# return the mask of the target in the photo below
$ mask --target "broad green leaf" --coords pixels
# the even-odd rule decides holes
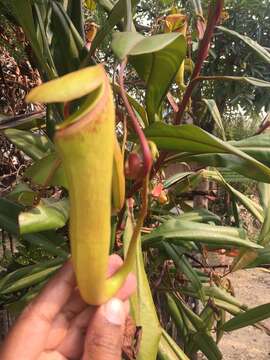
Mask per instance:
[[[186,55],[186,42],[184,37],[172,33],[170,34],[164,34],[147,37],[133,48],[130,54],[129,59],[140,77],[146,83],[146,107],[149,123],[154,122],[156,114],[159,114],[161,109],[162,103],[173,81],[178,70]]]
[[[18,221],[17,221],[19,213],[21,212],[23,208],[22,206],[4,198],[0,198],[0,228],[4,230],[5,230],[11,234],[18,235],[19,233]]]
[[[214,99],[202,99],[202,100],[206,105],[214,121],[218,128],[218,130],[222,136],[222,138],[225,142],[226,138],[225,131],[223,125],[222,119],[218,108],[216,103]]]
[[[54,146],[52,142],[48,138],[47,136],[43,135],[36,134],[29,131],[20,130],[16,129],[8,129],[4,131],[5,136],[19,149],[23,151],[23,152],[34,160],[38,160],[42,158],[54,150]]]
[[[186,157],[184,153],[183,158],[188,158],[190,154],[198,155],[207,154],[211,160],[212,153],[216,156],[222,156],[224,154],[234,155],[235,159],[238,163],[238,167],[242,167],[249,176],[247,176],[263,182],[270,182],[270,169],[238,148],[230,144],[219,139],[194,125],[184,125],[174,126],[161,123],[155,123],[148,127],[145,131],[147,138],[155,142],[159,149],[164,150],[187,152]]]
[[[119,24],[125,15],[126,9],[126,0],[118,0],[114,6],[110,1],[100,0],[98,0],[98,2],[101,6],[105,8],[108,13],[109,11],[109,15],[106,21],[98,32],[92,44],[90,52],[91,56],[95,52],[96,48],[100,46],[105,37],[112,33],[112,31],[115,26],[115,25]],[[131,3],[132,7],[136,6],[138,2],[138,0],[131,0]]]
[[[36,195],[36,193],[25,183],[19,183],[14,187],[12,191],[8,193],[6,197],[12,201],[12,200],[24,206],[32,206],[34,202]]]
[[[149,234],[145,235],[142,240],[143,240],[143,248],[153,247],[157,246],[162,241],[167,241],[173,244],[180,244],[189,241],[201,243],[209,245],[216,245],[222,248],[224,246],[230,246],[257,249],[262,248],[261,246],[247,239],[244,230],[235,228],[198,223],[186,221],[182,221],[181,219],[172,219],[165,222]]]
[[[147,89],[146,96],[146,107],[150,123],[153,122],[155,117],[159,110],[163,99],[167,93],[168,89],[172,82],[180,66],[186,55],[186,45],[184,37],[177,33],[173,33],[154,35],[150,37],[144,37],[138,33],[134,32],[116,32],[113,36],[112,48],[120,60],[130,55],[130,60],[141,78],[145,81]],[[162,67],[163,71],[159,71]]]
[[[68,187],[66,178],[63,167],[59,162],[59,158],[55,152],[48,155],[37,161],[26,170],[24,175],[26,178],[30,178],[33,183],[40,185],[45,185],[62,186],[66,188]]]
[[[64,250],[63,250],[62,246],[66,244],[66,239],[62,235],[58,234],[54,231],[49,232],[30,234],[21,235],[21,239],[37,247],[45,249],[48,253],[52,255],[61,257],[62,259],[67,257],[68,253]],[[24,208],[20,205],[12,202],[4,198],[0,198],[0,228],[17,237],[19,236],[19,231],[18,218],[19,214]]]
[[[225,33],[233,36],[238,38],[243,41],[247,45],[258,55],[265,61],[269,64],[270,64],[270,55],[268,51],[265,48],[249,37],[245,35],[239,34],[239,33],[235,31],[222,26],[218,26],[217,28]]]
[[[115,32],[113,35],[112,45],[112,49],[117,57],[121,60],[125,59],[124,58],[132,53],[133,48],[145,39],[144,36],[136,32]],[[158,50],[154,50],[152,51],[156,51]]]
[[[261,321],[270,317],[270,303],[266,303],[268,304],[261,305],[246,311],[247,312],[238,315],[231,319],[227,322],[224,324],[223,329],[225,331],[231,331],[239,329],[247,326],[256,324],[257,322]]]
[[[136,262],[134,270],[137,280],[137,291],[131,298],[131,310],[137,326],[142,326],[142,336],[139,353],[137,356],[137,360],[142,360],[146,359],[151,360],[156,360],[161,333],[161,328],[157,316],[150,288],[144,266],[143,255],[141,249],[141,241],[137,241],[137,245]],[[124,237],[124,243],[125,249],[127,249],[133,230],[133,225],[129,215],[127,222]]]
[[[68,220],[69,212],[69,207],[68,200],[66,198],[56,201],[53,199],[41,199],[40,203],[32,209],[26,212],[20,213],[19,218],[20,233],[24,234],[43,231],[53,229],[58,229],[64,226]]]

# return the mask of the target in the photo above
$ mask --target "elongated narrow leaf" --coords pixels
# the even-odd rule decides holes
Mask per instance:
[[[266,213],[268,210],[270,203],[270,185],[266,183],[259,183],[258,186],[259,193],[259,197],[261,205]]]
[[[53,32],[52,45],[53,56],[56,68],[59,75],[62,75],[79,69],[80,61],[83,57],[82,53],[84,44],[83,40],[74,25],[69,18],[60,2],[52,2],[52,28]]]
[[[20,233],[24,234],[42,231],[53,229],[58,229],[64,226],[68,220],[69,206],[67,199],[62,199],[58,201],[51,199],[42,199],[38,205],[29,211],[20,213],[19,218]]]
[[[218,226],[179,220],[181,219],[172,219],[165,222],[156,229],[143,237],[143,246],[146,248],[150,246],[154,247],[161,241],[167,241],[174,244],[180,244],[189,241],[197,242],[207,244],[214,244],[221,247],[226,245],[238,247],[242,247],[258,249],[263,247],[255,243],[248,240],[243,229],[232,228],[230,227]]]
[[[23,277],[18,280],[14,281],[13,283],[8,286],[3,286],[0,291],[0,294],[7,294],[21,290],[37,284],[42,281],[46,279],[54,273],[61,265],[61,264],[45,268],[39,271],[40,272],[29,273]]]
[[[13,0],[9,0],[9,9],[18,22],[22,27],[26,36],[27,37],[36,56],[41,73],[45,73],[48,79],[52,79],[55,75],[50,67],[43,57],[41,49],[41,44],[39,44],[36,34],[35,20],[34,19],[32,9],[32,2],[29,0],[19,0],[21,1]]]
[[[31,265],[20,268],[2,277],[0,281],[0,293],[4,293],[9,289],[8,292],[12,292],[13,290],[9,291],[11,289],[15,289],[14,291],[20,290],[18,288],[22,289],[25,287],[31,286],[37,279],[40,280],[43,276],[49,274],[43,271],[45,270],[50,269],[55,269],[55,267],[60,266],[64,261],[61,257],[61,259],[56,259],[43,262],[39,264]],[[31,277],[24,281],[27,275],[32,275]],[[37,274],[37,277],[32,277]]]
[[[260,79],[252,77],[244,76],[224,76],[220,75],[222,76],[204,77],[202,77],[202,80],[211,81],[229,81],[244,82],[248,84],[253,86],[266,88],[270,88],[270,82]]]
[[[200,222],[204,223],[211,222],[218,224],[222,223],[220,217],[206,209],[200,208],[202,209],[196,209],[179,215],[178,218],[182,220],[189,221]]]
[[[221,360],[222,358],[222,354],[211,335],[201,332],[195,333],[197,334],[192,335],[191,339],[198,347],[204,354],[207,358],[209,360]]]
[[[189,360],[189,359],[182,349],[180,348],[167,332],[163,329],[162,330],[162,335],[160,340],[159,345],[158,353],[161,360]]]
[[[211,171],[203,170],[201,174],[209,179],[217,181],[220,185],[221,185],[237,200],[243,205],[262,223],[264,220],[264,214],[263,210],[260,205],[253,201],[248,197],[233,187],[228,183],[225,180],[222,176],[217,170],[213,171]]]
[[[266,303],[268,304],[261,305],[251,309],[242,314],[240,314],[236,316],[224,324],[223,329],[225,331],[231,331],[239,329],[246,326],[253,325],[260,321],[261,321],[270,317],[270,303]]]
[[[226,138],[225,131],[223,125],[221,116],[218,108],[216,103],[214,99],[203,99],[204,102],[208,108],[211,115],[213,119],[217,126],[219,132],[222,136],[222,138],[225,142]]]
[[[16,129],[8,129],[3,132],[9,140],[19,149],[23,151],[23,152],[34,160],[38,160],[42,158],[52,151],[54,150],[54,146],[52,142],[45,135],[41,135],[35,134],[29,131],[20,130]]]
[[[193,125],[186,125],[174,126],[161,123],[155,123],[148,127],[145,131],[146,136],[157,144],[158,148],[165,150],[180,151],[192,154],[207,154],[216,153],[233,155],[237,158],[238,164],[241,162],[241,167],[250,172],[248,176],[263,182],[270,182],[270,169],[263,164],[227,142],[221,140],[199,128]]]
[[[161,334],[161,328],[158,320],[147,277],[144,267],[144,263],[141,248],[141,241],[137,241],[136,258],[136,262],[134,272],[137,278],[137,291],[131,298],[131,311],[136,322],[137,326],[142,326],[142,338],[139,353],[137,357],[138,360],[142,360],[147,359],[152,360],[156,360],[157,352]],[[124,243],[125,249],[127,249],[133,230],[133,225],[129,216],[128,218],[124,238]]]
[[[179,254],[174,246],[166,243],[164,242],[163,244],[164,248],[168,255],[174,262],[175,266],[182,272],[191,283],[194,289],[199,295],[202,301],[204,301],[204,294],[202,288],[202,284],[199,278],[199,277],[186,258],[184,254]]]
[[[235,31],[222,26],[218,26],[217,28],[223,32],[227,34],[231,35],[234,37],[236,37],[241,40],[247,45],[258,55],[265,61],[269,64],[270,64],[270,55],[268,51],[265,48],[249,37],[245,35],[243,35]]]

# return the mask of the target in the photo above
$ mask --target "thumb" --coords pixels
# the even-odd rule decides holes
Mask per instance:
[[[91,320],[91,323],[87,331],[85,342],[84,352],[82,360],[121,360],[122,345],[126,316],[125,306],[123,302],[117,298],[113,298],[105,304],[97,308]]]

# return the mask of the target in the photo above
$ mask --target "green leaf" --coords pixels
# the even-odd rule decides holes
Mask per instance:
[[[64,260],[62,259],[57,259],[50,261],[35,265],[28,266],[21,269],[16,270],[3,278],[0,283],[0,294],[7,294],[12,293],[37,284],[42,281],[46,279],[50,276],[63,264]]]
[[[22,211],[23,207],[20,205],[10,201],[10,200],[4,198],[0,198],[0,228],[12,234],[17,235],[19,234],[19,229],[17,219],[20,212]]]
[[[38,43],[36,32],[35,21],[33,15],[31,1],[29,0],[19,0],[21,1],[13,0],[9,0],[9,9],[18,22],[22,27],[26,36],[28,39],[35,54],[39,64],[39,68],[41,72],[45,72],[48,79],[52,79],[55,75],[50,67],[43,57],[43,54],[41,50],[41,44]]]
[[[37,161],[26,170],[24,175],[26,178],[30,178],[33,183],[40,185],[45,185],[62,186],[67,189],[68,185],[67,184],[67,180],[65,175],[63,166],[60,164],[58,167],[59,161],[58,155],[55,152],[48,155]]]
[[[106,22],[104,23],[102,27],[98,32],[92,44],[90,52],[91,56],[100,45],[106,36],[111,33],[114,27],[121,22],[121,19],[125,16],[126,8],[126,0],[118,0],[114,6],[110,1],[99,0],[98,3],[106,9],[109,13],[109,15]],[[139,0],[131,0],[132,6],[133,7],[137,5],[138,1]]]
[[[259,183],[258,186],[259,193],[259,197],[261,205],[263,208],[266,213],[270,204],[270,185],[266,183]]]
[[[69,204],[66,198],[56,201],[53,199],[41,199],[40,203],[35,207],[29,211],[20,213],[19,218],[20,233],[24,234],[36,232],[53,229],[58,229],[64,226],[68,220],[69,214]]]
[[[244,82],[248,84],[253,86],[266,88],[270,88],[270,82],[260,79],[252,77],[242,76],[224,76],[220,75],[222,76],[213,76],[198,78],[198,80],[215,81],[213,80],[222,81],[229,81]]]
[[[199,295],[202,302],[204,302],[204,298],[205,299],[202,287],[202,284],[199,278],[199,277],[189,262],[186,258],[184,254],[180,254],[175,246],[168,244],[165,242],[163,242],[163,246],[169,257],[173,260],[175,265],[177,269],[181,271],[191,283],[193,287],[194,291],[198,292]]]
[[[52,32],[53,30],[52,46],[51,46],[54,59],[58,74],[62,75],[79,69],[81,60],[88,53],[84,48],[84,42],[71,20],[64,9],[62,4],[59,2],[52,2]]]
[[[175,302],[173,297],[168,293],[166,293],[166,298],[169,312],[177,328],[178,334],[181,334],[182,337],[185,337],[187,334],[187,330],[181,314]]]
[[[130,56],[130,62],[135,68],[139,75],[146,84],[147,89],[146,96],[146,107],[149,121],[153,122],[155,118],[155,114],[159,112],[161,104],[180,66],[186,55],[186,43],[184,37],[178,33],[174,33],[154,35],[150,37],[145,37],[135,32],[118,32],[113,35],[112,47],[116,55],[121,59]]]
[[[26,183],[20,183],[16,185],[11,192],[7,194],[7,198],[16,202],[24,206],[32,206],[34,202],[36,194]]]
[[[263,249],[259,249],[258,251],[258,255],[255,260],[248,264],[248,267],[252,268],[260,266],[267,264],[270,264],[270,247],[268,246]]]
[[[40,265],[35,265],[31,268],[31,272],[29,266],[28,268],[29,272],[25,273],[23,277],[19,277],[19,279],[12,282],[13,283],[8,282],[2,283],[0,285],[0,294],[4,295],[5,294],[9,294],[37,284],[42,281],[46,279],[54,273],[62,265],[63,261],[63,259],[54,262],[58,264],[53,266],[48,267],[48,265],[45,267],[42,263],[41,267]],[[18,272],[16,275],[14,271],[14,273],[12,273],[13,277],[14,278],[18,277]],[[38,267],[42,269],[38,271],[36,271],[38,270],[34,267]]]
[[[54,231],[41,233],[29,234],[22,235],[22,240],[26,241],[32,244],[37,247],[40,247],[46,250],[49,254],[58,256],[62,258],[66,258],[69,254],[60,247],[66,244],[66,239],[62,235],[58,234]],[[0,228],[15,236],[19,237],[19,233],[18,218],[19,214],[23,209],[23,207],[8,200],[4,198],[0,198]]]
[[[211,161],[212,155],[221,157],[222,161],[222,154],[234,155],[235,160],[238,164],[238,168],[234,170],[238,172],[240,167],[248,176],[262,182],[270,182],[270,169],[238,148],[230,144],[219,139],[194,125],[184,125],[174,126],[162,123],[155,123],[148,127],[145,131],[147,138],[155,142],[159,149],[164,150],[187,152],[189,154],[184,155],[182,160],[184,161],[188,158],[190,154],[199,155],[204,154],[208,154],[206,159]]]
[[[204,223],[211,222],[218,224],[222,223],[220,217],[206,209],[202,208],[200,209],[196,209],[179,215],[178,218],[182,220],[189,221],[200,222]]]
[[[189,241],[211,245],[216,245],[222,248],[224,246],[240,247],[256,249],[262,248],[261,246],[248,240],[243,229],[240,229],[222,226],[218,226],[206,224],[184,221],[180,219],[172,219],[165,222],[149,234],[145,235],[142,240],[143,240],[143,248],[153,247],[157,246],[162,241],[167,241],[173,244],[180,244]]]
[[[222,353],[221,353],[212,337],[208,334],[203,332],[197,332],[196,334],[192,335],[191,336],[191,341],[195,343],[200,350],[204,353],[208,360],[221,360],[222,358]]]
[[[141,240],[137,241],[136,262],[134,270],[137,280],[137,291],[131,298],[131,311],[134,317],[137,326],[142,326],[142,336],[139,353],[137,356],[137,360],[156,360],[159,341],[160,341],[161,331],[160,325],[158,320],[150,288],[144,266],[143,255],[141,249]],[[129,215],[127,222],[124,237],[124,246],[126,251],[132,235],[133,229],[133,225]]]
[[[219,131],[222,136],[222,138],[225,142],[226,138],[225,131],[223,125],[222,119],[218,108],[216,103],[214,99],[203,99],[201,100],[205,103],[209,110],[210,114],[211,114],[214,121],[217,126]]]
[[[217,28],[225,33],[233,36],[238,38],[243,41],[247,45],[258,55],[265,61],[270,64],[270,55],[268,51],[262,46],[255,41],[253,40],[249,37],[245,35],[239,34],[239,33],[235,31],[222,26],[218,26]]]
[[[231,331],[235,330],[251,325],[253,325],[258,322],[268,318],[270,317],[270,303],[266,303],[268,304],[261,305],[246,311],[247,312],[238,315],[231,319],[227,322],[224,324],[223,329],[225,331]]]
[[[47,136],[43,135],[40,135],[27,131],[15,129],[8,129],[4,131],[5,136],[19,149],[23,151],[23,152],[34,160],[38,160],[43,158],[47,154],[53,151],[54,147],[53,143],[49,140]]]
[[[158,354],[161,360],[189,360],[189,359],[185,354],[184,352],[164,329],[162,329],[162,333],[161,338],[159,344]]]
[[[260,205],[253,201],[245,195],[243,194],[227,183],[220,173],[216,170],[215,171],[211,171],[203,170],[202,173],[203,176],[211,180],[217,181],[220,185],[224,187],[230,194],[250,211],[253,215],[255,217],[262,223],[264,220],[264,214],[263,210]]]
[[[162,102],[166,95],[173,81],[178,70],[186,55],[186,42],[184,37],[174,33],[150,36],[145,38],[133,48],[129,55],[129,60],[136,70],[141,79],[146,83],[146,106],[149,122],[150,123],[155,121],[155,115],[160,113]]]

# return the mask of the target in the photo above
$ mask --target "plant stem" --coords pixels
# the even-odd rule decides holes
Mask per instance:
[[[126,67],[127,61],[127,59],[126,59],[122,61],[120,68],[119,77],[120,93],[127,111],[129,115],[131,120],[132,126],[139,139],[142,151],[143,157],[143,170],[142,177],[146,176],[150,171],[152,166],[152,155],[146,138],[143,131],[140,126],[136,116],[130,104],[129,103],[125,90],[124,85],[124,72]]]
[[[209,50],[210,42],[214,32],[215,27],[220,17],[223,6],[223,0],[216,0],[214,6],[209,6],[208,20],[206,28],[203,39],[202,39],[198,53],[198,58],[195,65],[190,81],[184,94],[183,99],[180,105],[179,104],[179,109],[176,115],[175,120],[175,124],[177,125],[181,124],[182,118],[186,107],[188,103],[193,91],[197,81],[193,81],[199,76],[203,65],[204,60],[207,58]]]

